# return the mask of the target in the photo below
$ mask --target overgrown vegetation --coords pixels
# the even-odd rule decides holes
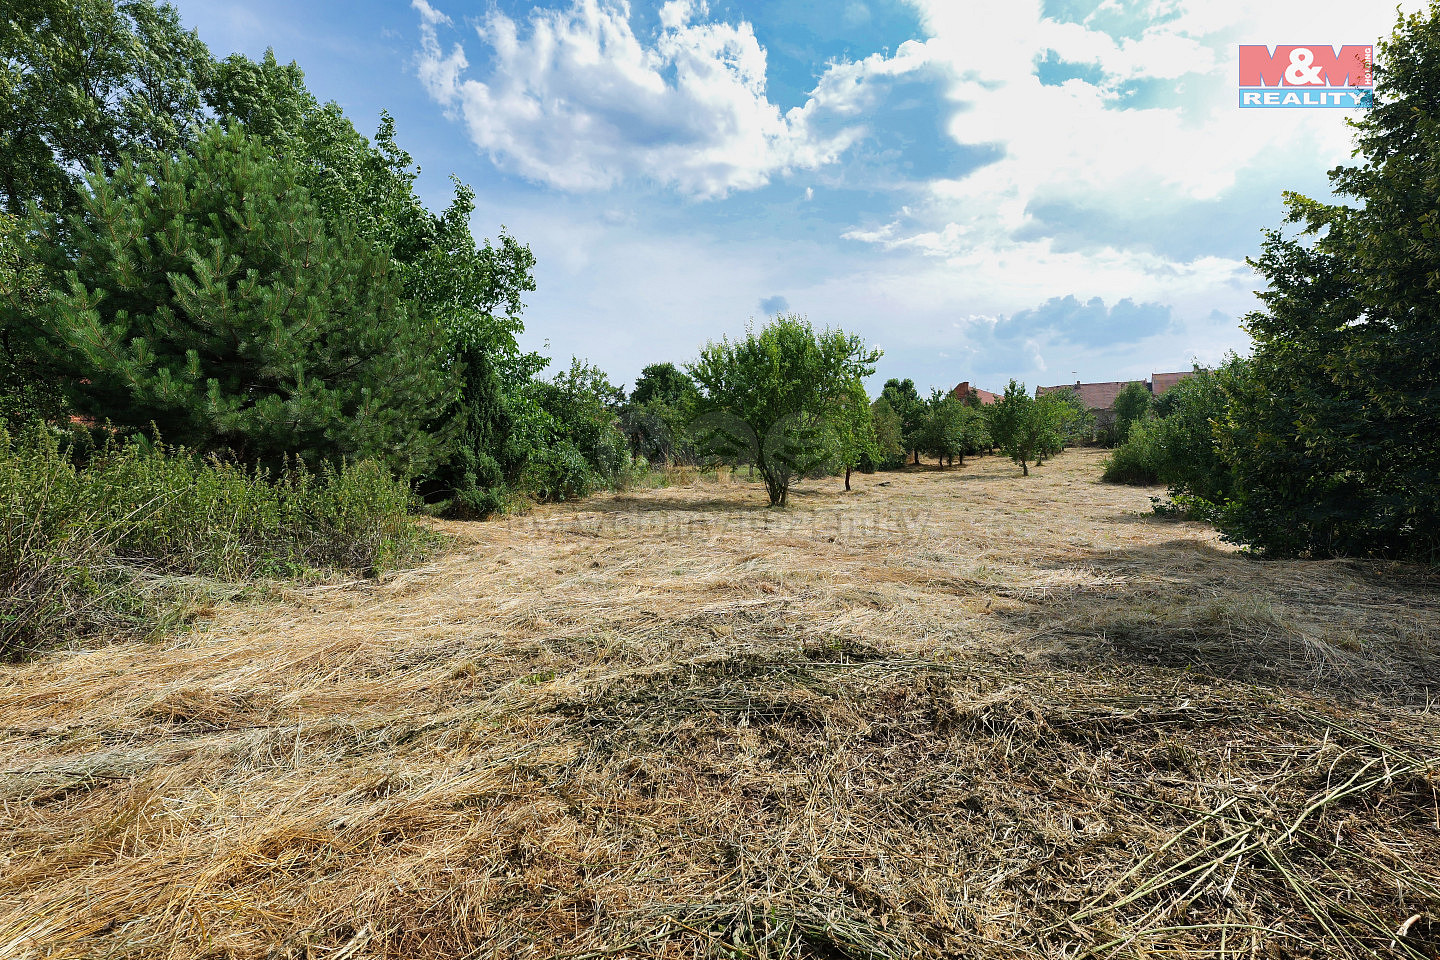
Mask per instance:
[[[214,593],[229,593],[249,581],[321,570],[367,575],[413,558],[423,546],[423,536],[408,518],[410,489],[373,461],[324,465],[312,471],[297,459],[276,469],[251,468],[136,439],[94,450],[82,460],[46,429],[32,429],[15,438],[0,429],[0,657],[24,654],[51,642],[95,635],[106,637],[146,636],[173,623],[191,601]]]

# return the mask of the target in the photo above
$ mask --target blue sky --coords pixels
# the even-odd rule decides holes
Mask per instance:
[[[647,362],[691,360],[702,344],[783,310],[859,333],[886,351],[875,380],[911,376],[924,389],[967,380],[997,390],[1011,377],[1033,384],[1140,377],[1248,349],[1238,319],[1255,306],[1256,279],[1246,264],[1265,228],[1279,224],[1283,189],[1326,196],[1325,171],[1350,157],[1347,110],[1238,110],[1235,89],[1237,43],[1375,43],[1394,27],[1394,4],[1231,0],[890,0],[661,2],[604,0],[415,0],[293,3],[276,0],[175,0],[182,17],[217,54],[275,52],[302,65],[316,95],[340,103],[363,132],[373,131],[382,108],[395,115],[400,141],[420,163],[423,199],[443,206],[452,173],[477,188],[476,236],[493,236],[503,224],[536,252],[538,290],[527,299],[525,343],[563,362],[578,354],[627,383]]]

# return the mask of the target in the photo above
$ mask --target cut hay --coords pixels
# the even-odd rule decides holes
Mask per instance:
[[[1440,957],[1440,724],[1431,705],[1439,684],[1440,584],[1427,570],[1353,563],[1258,563],[1220,544],[1206,527],[1148,517],[1148,491],[1098,484],[1099,454],[1073,450],[1021,480],[1007,463],[985,457],[954,471],[893,474],[800,485],[791,511],[771,512],[744,476],[595,498],[493,523],[443,525],[456,544],[435,562],[380,581],[300,589],[269,605],[224,604],[208,624],[159,644],[125,643],[3,667],[0,694],[0,957],[432,958],[449,957],[1402,957]]]

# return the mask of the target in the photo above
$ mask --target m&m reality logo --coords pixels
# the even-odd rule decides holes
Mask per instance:
[[[1244,108],[1365,108],[1373,105],[1373,45],[1346,45],[1336,49],[1328,45],[1278,45],[1272,49],[1266,45],[1239,45],[1239,106]]]

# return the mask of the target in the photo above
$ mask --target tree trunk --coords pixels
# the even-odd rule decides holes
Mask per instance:
[[[847,465],[845,471],[845,489],[847,492],[851,490],[851,467]]]
[[[1022,476],[1028,476],[1028,464],[1023,460],[1021,461],[1022,469]]]
[[[914,452],[914,465],[920,465],[920,461],[919,452],[917,448]]]

